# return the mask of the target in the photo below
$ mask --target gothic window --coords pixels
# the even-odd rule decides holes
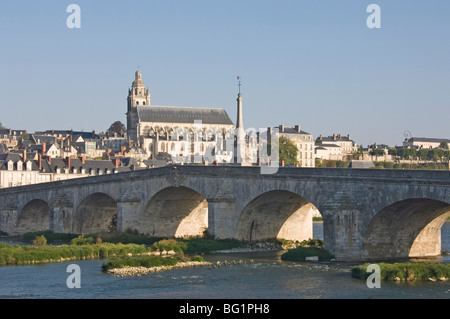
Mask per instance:
[[[135,95],[139,94],[137,93],[137,89],[135,89]]]
[[[143,105],[146,105],[146,103],[147,102],[143,101]]]
[[[136,101],[136,105],[139,105],[139,101]]]

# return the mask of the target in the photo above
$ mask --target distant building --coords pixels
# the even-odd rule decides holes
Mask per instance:
[[[353,153],[357,152],[358,148],[357,144],[350,138],[350,135],[344,136],[340,134],[334,134],[331,136],[322,136],[321,134],[315,143],[315,158],[322,160],[347,160]]]
[[[302,131],[300,125],[296,125],[293,127],[288,127],[283,125],[279,125],[279,135],[287,138],[295,144],[298,150],[297,156],[297,160],[301,167],[315,167],[315,160],[314,151],[315,153],[314,144],[315,142],[312,134]]]
[[[439,138],[431,138],[417,137],[413,137],[408,139],[403,142],[403,147],[407,147],[414,148],[423,149],[421,148],[430,149],[439,148],[443,142],[450,146],[450,141],[449,139]]]
[[[220,108],[198,107],[163,106],[151,105],[149,89],[145,87],[140,70],[135,72],[135,78],[128,92],[127,127],[127,137],[144,149],[148,156],[155,156],[159,153],[168,153],[172,156],[182,159],[197,155],[203,156],[207,151],[216,146],[218,135],[225,136],[230,130],[234,134],[235,126],[224,109]],[[225,155],[232,156],[234,150],[225,150],[226,154],[220,154],[216,149],[215,156]]]
[[[0,188],[21,186],[84,177],[118,173],[118,172],[134,170],[142,167],[139,166],[125,165],[121,165],[118,159],[109,160],[87,160],[84,158],[59,158],[45,157],[31,153],[26,153],[25,150],[22,154],[16,153],[4,154],[0,154]]]
[[[341,147],[335,144],[317,144],[319,145],[315,147],[315,158],[322,160],[342,160],[343,156]]]
[[[23,135],[27,134],[27,131],[25,130],[4,129],[0,129],[0,144],[5,144],[8,148],[12,148],[17,147],[20,140]]]

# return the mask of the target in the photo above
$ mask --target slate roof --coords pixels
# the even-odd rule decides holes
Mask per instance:
[[[137,108],[138,116],[141,122],[156,122],[179,123],[189,123],[193,124],[195,120],[200,120],[205,124],[228,125],[234,125],[230,118],[224,109],[220,108],[187,107],[167,106],[138,106]]]
[[[284,127],[283,131],[278,132],[281,134],[285,133],[288,134],[308,134],[308,135],[311,133],[306,132],[302,130],[301,129],[299,133],[294,127]],[[273,127],[275,128],[279,128],[278,125],[277,127]]]
[[[446,142],[450,144],[450,140],[449,139],[437,138],[433,138],[417,137],[413,137],[408,140],[408,142],[422,142],[437,143]]]

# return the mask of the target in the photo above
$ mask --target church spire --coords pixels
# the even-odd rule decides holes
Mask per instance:
[[[132,83],[132,87],[129,91],[128,100],[128,108],[140,106],[150,105],[150,96],[149,89],[145,87],[145,83],[142,80],[142,74],[140,70],[135,71],[135,79]]]

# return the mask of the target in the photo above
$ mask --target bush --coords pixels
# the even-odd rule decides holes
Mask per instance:
[[[45,236],[41,235],[40,236],[36,236],[34,240],[33,241],[33,245],[36,247],[43,247],[47,245],[47,238],[46,240]]]
[[[73,238],[71,241],[71,245],[87,245],[94,244],[94,239],[91,237],[84,237],[84,235],[80,235],[76,238]]]
[[[182,253],[186,250],[187,246],[186,243],[172,239],[165,239],[157,242],[153,244],[152,248],[156,250],[163,251],[170,251],[172,250],[177,253]]]

